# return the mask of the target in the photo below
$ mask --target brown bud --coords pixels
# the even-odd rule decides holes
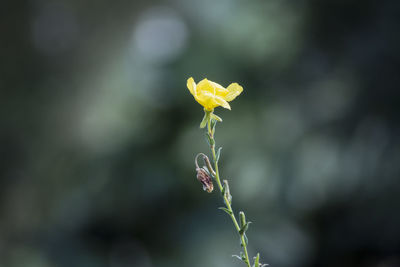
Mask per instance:
[[[197,174],[197,179],[201,182],[203,186],[203,190],[209,192],[207,193],[211,193],[213,190],[213,184],[212,179],[205,167],[201,167],[203,168],[196,168]]]

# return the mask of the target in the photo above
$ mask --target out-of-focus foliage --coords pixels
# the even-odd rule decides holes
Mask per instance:
[[[235,80],[245,88],[241,98],[232,103],[232,112],[220,108],[215,112],[225,120],[218,128],[216,139],[224,148],[220,163],[222,176],[230,180],[234,210],[245,210],[248,219],[255,222],[247,234],[252,241],[249,248],[252,255],[258,251],[271,266],[400,266],[400,197],[399,56],[399,1],[315,1],[170,0],[160,1],[32,1],[4,1],[0,10],[0,148],[0,266],[76,267],[107,266],[116,267],[241,266],[231,255],[237,253],[238,242],[224,213],[216,209],[220,204],[219,196],[205,194],[195,177],[193,158],[199,152],[208,151],[203,132],[197,128],[204,112],[186,89],[186,79],[192,75],[196,81],[206,77],[223,85]]]

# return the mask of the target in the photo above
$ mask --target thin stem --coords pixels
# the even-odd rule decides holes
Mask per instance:
[[[220,192],[222,192],[223,188],[219,177],[218,165],[216,161],[215,144],[214,134],[213,133],[211,127],[211,116],[209,116],[208,119],[207,125],[208,129],[208,133],[211,139],[214,140],[214,144],[210,144],[210,148],[212,152],[213,160],[215,164],[215,174],[216,172],[215,178],[217,182]]]
[[[248,267],[251,267],[249,258],[248,254],[246,241],[244,237],[244,234],[240,234],[240,227],[235,216],[235,214],[232,209],[230,202],[225,194],[223,194],[224,202],[226,206],[229,211],[229,214],[238,233],[240,237],[245,257],[245,261]],[[218,163],[216,158],[215,145],[215,141],[214,136],[211,129],[211,118],[210,116],[207,125],[208,123],[208,135],[209,133],[211,139],[214,141],[212,145],[210,144],[212,155],[215,166],[215,180],[216,180],[221,193],[223,192],[223,187],[221,183],[219,172]]]

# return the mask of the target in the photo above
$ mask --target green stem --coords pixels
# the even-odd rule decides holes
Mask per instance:
[[[240,234],[240,227],[235,216],[235,214],[232,209],[230,202],[225,194],[223,194],[224,202],[226,206],[226,207],[229,211],[229,214],[238,233],[240,237],[245,257],[245,261],[248,267],[251,267],[249,258],[248,254],[246,241],[244,237],[244,234]],[[211,150],[213,159],[215,166],[215,179],[217,182],[219,189],[222,194],[223,190],[223,187],[221,183],[219,172],[217,159],[216,158],[215,145],[215,141],[213,133],[211,127],[211,115],[208,120],[208,132],[209,134],[211,139],[214,140],[213,145],[210,145]]]

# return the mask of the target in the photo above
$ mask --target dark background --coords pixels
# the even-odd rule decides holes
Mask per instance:
[[[216,208],[222,205],[218,194],[206,194],[196,180],[193,159],[198,152],[209,153],[203,132],[198,127],[204,112],[186,88],[186,79],[192,75],[197,82],[205,77],[226,86],[233,81],[242,84],[245,90],[232,104],[231,112],[218,107],[217,112],[225,121],[217,127],[216,141],[223,148],[220,165],[222,176],[230,181],[234,210],[245,210],[252,224],[248,233],[250,254],[262,253],[262,261],[274,267],[309,266],[363,266],[389,267],[400,266],[400,159],[399,94],[400,1],[284,1],[196,0],[142,1],[57,1],[2,1],[0,14],[0,267],[68,267],[243,266],[230,255],[239,253],[240,246],[229,218]]]

